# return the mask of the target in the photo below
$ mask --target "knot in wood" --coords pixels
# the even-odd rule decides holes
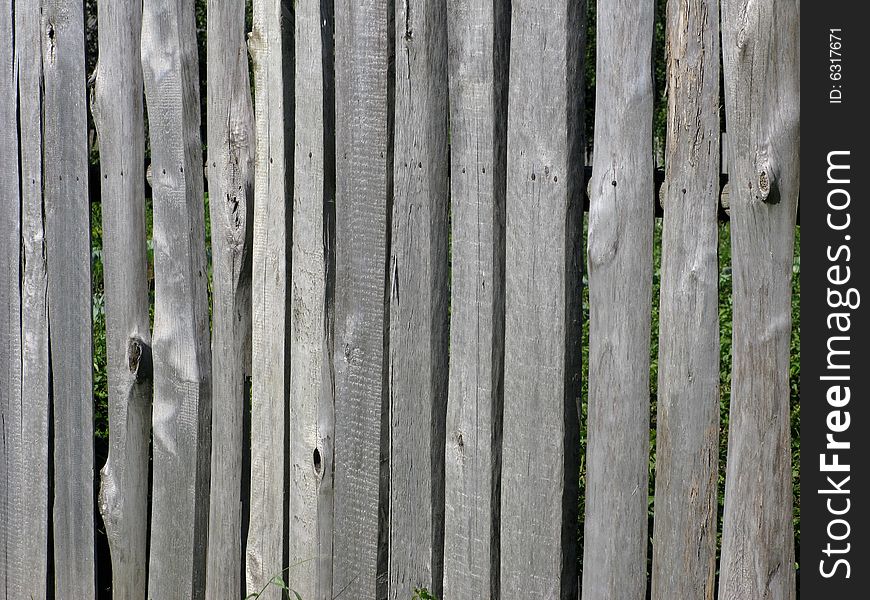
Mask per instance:
[[[758,190],[758,198],[763,202],[767,204],[774,205],[779,203],[780,197],[776,175],[769,167],[765,166],[758,170],[757,178]]]
[[[137,336],[129,338],[127,352],[128,368],[131,374],[134,376],[137,383],[141,383],[152,378],[153,372],[152,356],[150,346]]]
[[[322,459],[321,454],[318,448],[315,448],[313,452],[313,458],[312,456],[314,471],[317,476],[322,476]]]

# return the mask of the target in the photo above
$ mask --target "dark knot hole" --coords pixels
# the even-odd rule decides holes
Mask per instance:
[[[313,452],[313,461],[315,472],[320,476],[322,469],[322,462],[321,455],[319,449],[315,448]]]

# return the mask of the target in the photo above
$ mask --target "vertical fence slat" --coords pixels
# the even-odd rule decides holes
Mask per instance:
[[[25,466],[19,458],[22,452],[20,437],[23,427],[21,411],[21,367],[22,363],[21,332],[21,257],[20,192],[19,188],[18,77],[15,60],[15,6],[13,0],[4,0],[0,6],[0,174],[0,210],[6,216],[0,238],[0,383],[0,476],[0,548],[0,589],[5,594],[24,596],[26,590],[22,566],[29,560],[21,546],[22,540],[16,532],[24,527],[24,505],[18,501],[16,488],[9,483],[20,480],[18,473]]]
[[[561,0],[526,0],[512,3],[512,16],[507,151],[504,411],[501,529],[501,593],[521,590],[525,598],[577,598],[576,557],[579,461],[577,452],[580,384],[582,191],[583,177],[581,146],[582,43],[585,29],[585,3]]]
[[[288,354],[286,334],[286,298],[288,291],[288,227],[290,223],[286,194],[284,72],[282,25],[282,2],[278,0],[255,0],[253,4],[253,29],[249,41],[254,66],[255,104],[254,122],[257,141],[254,168],[254,188],[253,307],[250,524],[246,550],[246,579],[248,592],[257,592],[272,578],[281,574],[283,562],[285,411],[288,388]],[[263,598],[280,598],[280,590],[270,585]]]
[[[245,30],[245,0],[209,0],[207,9],[207,118],[208,160],[207,164],[213,271],[212,350],[213,389],[212,394],[212,436],[206,595],[210,598],[232,598],[243,594],[241,542],[242,514],[243,435],[246,404],[246,375],[250,373],[251,331],[251,306],[254,131]]]
[[[41,3],[16,0],[15,21],[15,36],[19,114],[21,251],[21,371],[21,465],[16,479],[11,480],[10,489],[18,495],[18,504],[23,507],[22,521],[15,529],[17,547],[10,544],[8,554],[23,560],[19,582],[24,587],[22,595],[33,594],[36,599],[47,595],[48,560],[49,418],[49,367],[47,275],[43,191],[42,59],[40,47],[41,17]],[[32,584],[36,581],[43,582],[37,587]]]
[[[50,333],[51,386],[53,403],[53,459],[54,471],[53,522],[55,593],[61,597],[92,598],[95,589],[93,509],[92,332],[90,264],[90,211],[87,187],[88,157],[86,110],[83,4],[72,0],[47,0],[43,5],[41,29],[44,85],[44,201],[48,281],[48,313]]]
[[[452,220],[451,271],[450,379],[446,429],[444,600],[486,600],[499,597],[499,562],[502,382],[504,351],[504,233],[507,109],[507,45],[510,29],[508,2],[481,2],[477,0],[448,0],[448,65],[450,85],[451,216]]]
[[[109,385],[109,456],[103,469],[99,500],[111,551],[113,590],[115,598],[135,598],[146,589],[148,482],[152,380],[144,193],[144,126],[143,81],[140,51],[142,3],[99,2],[98,7],[99,31],[99,60],[96,74],[92,110],[99,137],[100,151],[104,281],[106,316],[107,362]]]
[[[395,3],[395,82],[394,189],[391,223],[389,383],[390,411],[390,526],[389,599],[404,600],[412,596],[414,587],[424,587],[441,598],[444,545],[444,456],[447,392],[447,219],[448,197],[446,0],[411,0]]]
[[[791,318],[791,282],[797,198],[799,189],[799,8],[797,3],[765,1],[750,4],[729,0],[722,3],[722,31],[726,114],[728,125],[733,284],[732,387],[720,572],[719,599],[747,598],[794,599],[795,586],[789,405],[789,361]],[[760,81],[767,89],[759,90]]]
[[[329,8],[318,0],[298,0],[295,6],[295,126],[292,282],[290,329],[291,341],[290,411],[289,556],[288,583],[304,598],[332,600],[332,521],[333,409],[331,368],[325,368],[331,360],[330,320],[332,310],[328,293],[333,247],[332,233],[334,214],[334,149],[332,137],[331,55],[332,17]]]
[[[208,508],[211,400],[211,378],[204,228],[203,177],[196,39],[193,3],[176,0],[145,0],[142,33],[142,59],[151,143],[154,217],[155,315],[153,343],[154,375],[152,512],[148,593],[155,598],[180,596],[204,598]]]
[[[388,0],[335,0],[336,216],[335,352],[335,477],[333,590],[354,598],[374,598],[380,585],[377,579],[379,564],[379,510],[387,508],[380,505],[382,410],[386,401],[385,337],[386,331],[386,286],[388,194],[392,184],[392,167],[388,137]]]
[[[656,451],[656,478],[652,586],[652,600],[683,598],[714,598],[717,515],[719,388],[718,273],[717,249],[720,151],[719,146],[719,25],[718,2],[671,0],[667,9],[668,121],[664,186],[661,193],[664,210],[662,245]]]
[[[649,433],[649,342],[650,338],[654,200],[652,146],[653,92],[650,69],[654,13],[652,0],[637,2],[598,2],[597,23],[596,109],[593,172],[589,188],[590,204],[588,248],[590,320],[589,389],[584,548],[582,593],[584,600],[615,597],[639,600],[646,594]]]

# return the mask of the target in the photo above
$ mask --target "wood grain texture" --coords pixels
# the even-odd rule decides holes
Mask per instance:
[[[379,510],[387,510],[381,503],[381,441],[382,411],[386,397],[387,266],[388,202],[393,178],[389,139],[388,62],[390,53],[388,42],[388,0],[336,0],[335,5],[336,222],[335,338],[334,357],[335,378],[334,538],[333,591],[351,598],[374,599],[378,590]]]
[[[294,590],[304,598],[333,600],[332,582],[333,414],[333,385],[331,373],[331,292],[334,263],[334,146],[332,125],[331,64],[332,17],[327,8],[322,16],[320,0],[298,0],[295,6],[295,127],[292,274],[290,325],[291,349],[290,399],[289,564],[288,578]]]
[[[649,354],[653,241],[653,169],[652,132],[653,92],[650,67],[655,4],[650,0],[636,1],[598,1],[597,25],[596,105],[593,174],[589,185],[590,203],[588,246],[590,322],[588,433],[582,596],[584,600],[607,598],[642,600],[646,594],[649,433]]]
[[[486,600],[499,598],[500,573],[501,431],[504,352],[504,241],[507,109],[507,44],[509,40],[509,3],[474,0],[448,0],[448,67],[450,100],[451,212],[452,217],[449,393],[446,428],[444,577],[443,600]]]
[[[799,2],[750,2],[729,0],[722,2],[722,32],[726,116],[728,124],[733,290],[732,386],[719,589],[719,599],[766,598],[773,600],[790,600],[796,597],[792,516],[792,479],[789,418],[789,361],[791,318],[791,284],[796,211],[800,179],[799,89]]]
[[[19,429],[16,468],[9,478],[10,506],[15,512],[4,522],[15,523],[6,542],[6,555],[16,567],[6,584],[7,598],[30,596],[38,599],[48,595],[49,461],[49,417],[50,413],[46,251],[43,194],[43,92],[41,42],[41,2],[15,1],[15,72],[18,97],[18,136],[20,146],[12,150],[18,153],[20,204],[12,211],[21,219],[15,250],[20,258],[16,287],[20,284],[20,380],[18,407]],[[15,397],[15,379],[10,379],[9,391]],[[6,431],[14,431],[13,421],[7,420]]]
[[[685,599],[712,600],[715,594],[717,511],[719,398],[718,259],[717,255],[720,145],[719,98],[719,18],[717,2],[670,0],[667,10],[667,43],[668,129],[665,150],[665,180],[661,194],[664,211],[660,294],[656,458],[656,479],[652,574],[652,599],[657,600]]]
[[[142,57],[151,146],[154,218],[155,314],[153,344],[154,374],[152,512],[148,596],[204,598],[208,512],[211,400],[211,376],[206,267],[204,240],[203,172],[196,44],[193,3],[177,0],[145,0],[142,33]]]
[[[448,230],[447,63],[446,0],[411,0],[395,3],[395,74],[394,188],[391,220],[389,354],[390,450],[389,599],[404,600],[413,595],[414,587],[424,587],[440,598],[442,594],[444,537],[444,476],[448,349],[448,312],[447,248]]]
[[[585,19],[585,3],[561,0],[525,0],[512,2],[507,155],[505,322],[503,457],[501,509],[501,588],[503,595],[520,589],[525,598],[574,600],[577,596],[576,551],[579,461],[578,446],[580,385],[582,214],[582,110],[581,105]]]
[[[15,60],[15,5],[13,0],[4,0],[0,5],[0,210],[6,216],[0,237],[0,383],[0,480],[3,484],[0,488],[0,588],[0,597],[7,598],[25,595],[24,567],[26,560],[17,531],[22,527],[25,511],[17,496],[15,486],[10,484],[21,479],[19,473],[27,466],[21,459],[22,447],[21,436],[23,432],[21,396],[22,392],[21,369],[22,365],[21,298],[21,199],[19,186],[18,69]]]
[[[245,0],[210,0],[207,9],[207,98],[208,184],[213,268],[212,297],[212,436],[206,596],[210,598],[232,598],[244,595],[242,557],[242,478],[245,446],[243,428],[247,403],[246,379],[251,369],[251,306],[254,131],[245,30]]]
[[[44,163],[43,200],[47,263],[52,407],[54,484],[53,505],[54,575],[55,594],[60,597],[79,598],[93,597],[95,589],[94,552],[92,344],[90,250],[90,210],[87,185],[88,159],[83,4],[74,0],[47,0],[43,3],[41,31],[44,95],[43,147]]]
[[[247,593],[259,591],[271,578],[282,574],[284,544],[284,492],[285,410],[289,389],[288,381],[289,359],[287,344],[288,247],[291,222],[287,204],[285,150],[284,52],[282,34],[282,2],[278,0],[256,0],[253,5],[254,22],[249,44],[254,66],[255,102],[255,122],[256,146],[254,167],[253,276],[252,304],[253,324],[252,360],[251,469],[250,523],[245,556]],[[264,599],[280,598],[281,591],[271,585],[263,595]]]
[[[142,10],[141,3],[99,2],[98,7],[99,31],[99,60],[96,72],[92,110],[99,137],[102,198],[103,256],[109,396],[109,456],[101,472],[99,506],[106,528],[112,559],[112,592],[115,599],[145,598],[147,562],[148,483],[152,381],[144,191],[144,119],[142,66],[140,57]]]

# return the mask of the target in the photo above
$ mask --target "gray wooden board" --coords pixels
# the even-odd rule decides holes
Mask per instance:
[[[393,164],[394,186],[391,222],[389,353],[390,445],[389,599],[404,600],[412,595],[415,587],[424,587],[440,598],[442,594],[444,515],[444,454],[447,393],[447,325],[448,283],[447,279],[448,195],[446,0],[412,0],[395,3],[395,120]]]
[[[15,9],[13,0],[4,0],[0,6],[0,209],[6,216],[0,237],[0,480],[4,481],[0,489],[0,559],[0,593],[5,597],[25,594],[24,568],[26,560],[16,531],[23,527],[24,506],[19,504],[14,485],[9,484],[20,479],[19,472],[26,466],[21,459],[21,435],[23,431],[21,395],[22,338],[21,333],[21,233],[19,176],[18,95],[18,76],[15,60]]]
[[[193,4],[179,0],[145,0],[142,33],[142,58],[151,145],[154,222],[155,312],[153,343],[154,373],[152,508],[148,596],[204,598],[208,509],[211,400],[211,377],[204,228],[203,172],[195,27]]]
[[[290,400],[289,562],[288,581],[303,598],[332,600],[332,450],[334,433],[332,427],[332,386],[330,370],[323,366],[331,361],[328,338],[329,298],[326,292],[330,253],[330,211],[335,187],[328,179],[332,168],[325,163],[330,159],[325,130],[327,102],[331,101],[325,71],[332,51],[328,48],[330,21],[321,18],[321,3],[317,0],[298,0],[295,6],[295,127],[292,274],[290,322],[291,349]]]
[[[718,273],[719,128],[719,30],[718,3],[671,0],[667,9],[668,133],[665,148],[665,180],[661,193],[664,209],[660,299],[656,455],[656,477],[652,575],[652,599],[657,600],[714,598],[717,515],[719,386]]]
[[[722,37],[726,115],[728,126],[733,293],[732,384],[719,588],[719,599],[767,598],[789,600],[796,598],[791,459],[789,363],[791,319],[791,286],[795,224],[800,177],[799,160],[800,144],[799,3],[768,0],[750,3],[727,0],[722,3]]]
[[[282,25],[282,2],[278,0],[256,0],[253,5],[254,22],[249,44],[253,62],[255,90],[254,123],[256,136],[253,237],[251,469],[250,524],[247,538],[245,560],[247,593],[257,592],[275,576],[282,575],[284,544],[284,508],[285,410],[288,393],[287,318],[289,217],[286,192],[285,130],[284,71]],[[280,588],[269,586],[263,594],[264,599],[280,598]]]
[[[485,600],[499,598],[500,570],[500,507],[502,378],[504,355],[504,233],[507,109],[507,43],[509,39],[509,4],[502,1],[448,0],[448,65],[450,100],[451,202],[452,235],[451,244],[451,299],[449,393],[446,428],[444,577],[443,600]]]
[[[54,591],[58,597],[80,598],[93,597],[95,589],[94,552],[92,345],[90,247],[90,210],[87,185],[88,159],[83,4],[74,0],[46,0],[42,7],[41,35],[44,91],[43,118],[43,205],[45,217],[50,364],[53,423],[53,513]]]
[[[212,0],[208,3],[207,68],[207,92],[208,182],[213,271],[212,296],[212,438],[206,596],[212,598],[234,598],[243,593],[242,542],[240,532],[242,527],[243,426],[247,401],[246,380],[251,364],[251,305],[254,130],[247,46],[245,39],[245,0]]]
[[[578,449],[581,319],[582,159],[580,137],[582,131],[581,94],[585,11],[582,3],[559,0],[512,2],[512,16],[507,148],[504,403],[501,520],[501,593],[509,595],[520,589],[525,598],[574,600],[577,595],[576,551],[579,464]]]
[[[596,107],[593,173],[589,186],[590,202],[588,242],[590,337],[584,540],[582,596],[584,600],[607,598],[641,600],[646,596],[649,435],[649,354],[653,241],[653,165],[652,136],[653,93],[651,73],[654,1],[624,2],[598,2],[597,23]]]
[[[99,502],[111,551],[113,598],[122,599],[144,598],[146,591],[147,551],[148,483],[152,381],[144,191],[144,125],[143,82],[140,49],[142,6],[138,3],[99,2],[98,6],[99,32],[99,59],[96,72],[92,109],[99,137],[101,177],[103,263],[109,393],[109,455],[102,472]]]
[[[21,385],[20,389],[21,427],[19,465],[16,476],[10,479],[9,490],[17,497],[12,504],[22,507],[21,518],[7,547],[7,556],[15,556],[21,567],[17,584],[8,585],[10,597],[18,597],[29,594],[38,599],[47,597],[48,589],[49,418],[49,378],[47,288],[47,276],[43,192],[42,58],[40,45],[41,19],[41,2],[24,2],[17,0],[15,8],[15,48],[17,63],[19,157],[20,177],[20,249]]]
[[[385,343],[388,194],[392,177],[388,138],[388,1],[384,0],[336,0],[335,5],[336,223],[335,338],[334,353],[335,383],[334,534],[333,591],[351,598],[374,599],[377,592],[379,521],[380,481],[382,409],[386,398]]]

